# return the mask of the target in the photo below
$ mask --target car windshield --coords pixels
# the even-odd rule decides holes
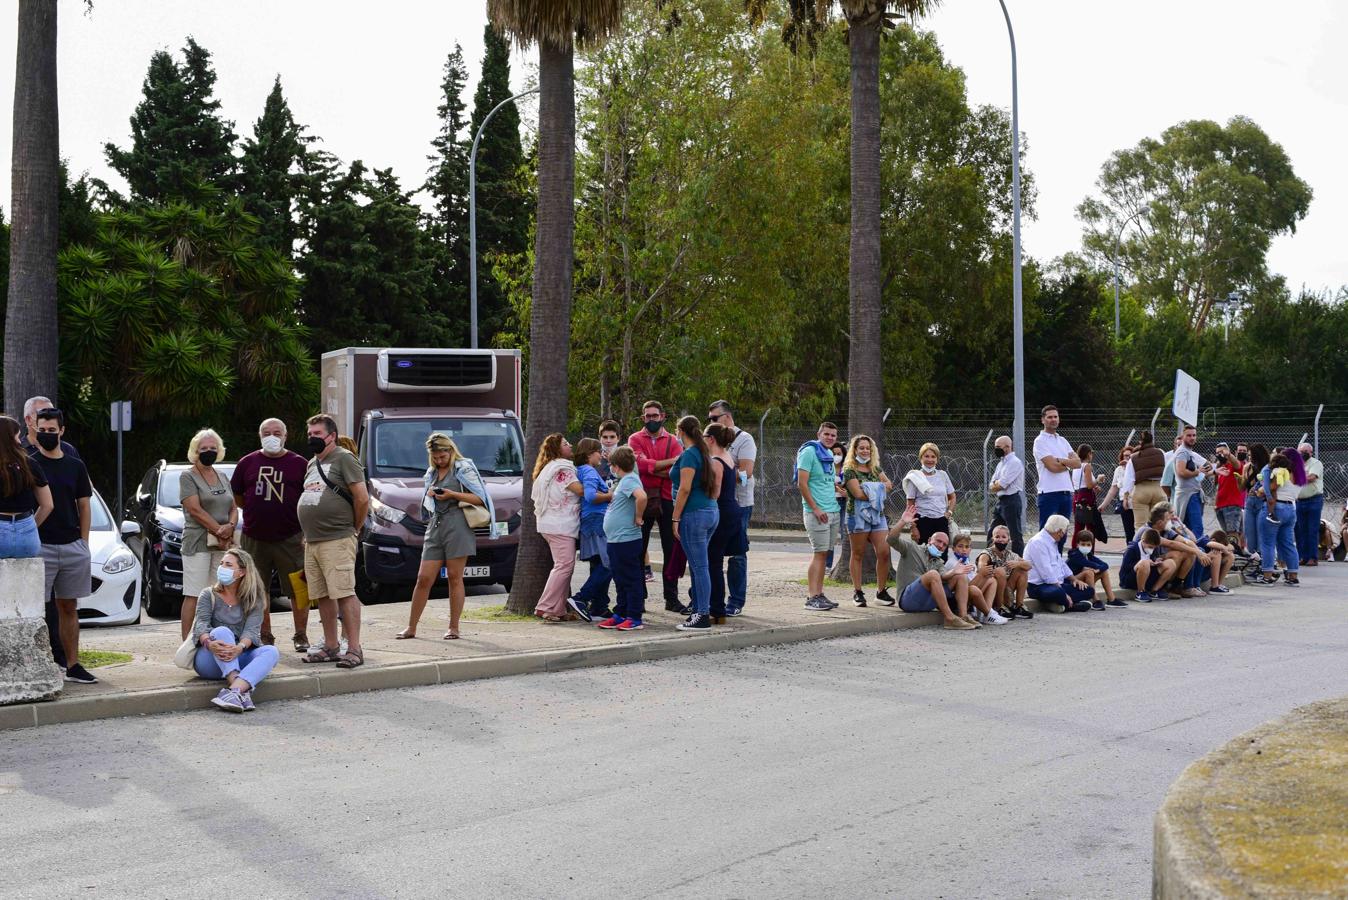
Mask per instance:
[[[450,437],[465,456],[471,458],[483,475],[522,476],[523,460],[518,427],[514,420],[481,420],[440,417],[428,417],[424,419],[374,420],[371,444],[373,450],[366,462],[372,476],[396,476],[421,475],[427,467],[426,439],[433,432],[440,432]]]
[[[158,504],[166,507],[181,508],[180,481],[182,473],[187,470],[187,466],[164,468],[160,475],[158,489]],[[217,464],[214,468],[221,477],[227,480],[231,478],[234,470],[234,464]]]

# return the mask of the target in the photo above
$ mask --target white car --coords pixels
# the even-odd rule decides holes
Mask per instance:
[[[102,497],[95,491],[90,500],[91,522],[89,538],[93,592],[77,602],[81,625],[116,625],[137,623],[140,617],[142,576],[140,560],[124,541],[125,537],[141,534],[140,524],[130,521],[123,521],[118,529]]]

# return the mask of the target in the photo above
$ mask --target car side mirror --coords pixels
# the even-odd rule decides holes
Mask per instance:
[[[127,520],[122,522],[120,528],[120,532],[123,537],[127,537],[132,536],[139,535],[143,532],[140,524],[134,521]]]

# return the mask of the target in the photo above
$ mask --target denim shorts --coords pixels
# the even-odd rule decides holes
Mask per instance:
[[[1242,533],[1244,509],[1239,506],[1224,506],[1216,509],[1217,518],[1223,530],[1229,533]]]
[[[890,528],[888,521],[886,517],[882,517],[877,524],[867,526],[858,515],[846,515],[846,529],[849,534],[861,534],[879,531],[888,532]]]

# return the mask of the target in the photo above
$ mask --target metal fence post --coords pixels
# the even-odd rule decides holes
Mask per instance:
[[[989,504],[988,443],[992,438],[994,430],[989,429],[982,445],[982,479],[983,513],[981,527],[986,527],[989,520],[988,516]]]
[[[1321,416],[1325,405],[1322,402],[1318,407],[1314,422],[1314,442],[1313,447],[1315,457],[1319,457],[1319,445],[1320,423]]]
[[[1156,424],[1162,409],[1161,407],[1157,407],[1151,421],[1150,430],[1153,436],[1153,441],[1155,441],[1156,435]]]
[[[764,412],[760,419],[759,428],[758,461],[755,466],[755,480],[760,491],[767,486],[768,482],[767,474],[768,470],[767,466],[762,465],[766,460],[765,421],[773,410],[770,406]],[[759,518],[761,523],[767,516],[766,503],[760,504],[761,510]],[[761,493],[766,501],[766,491]]]

